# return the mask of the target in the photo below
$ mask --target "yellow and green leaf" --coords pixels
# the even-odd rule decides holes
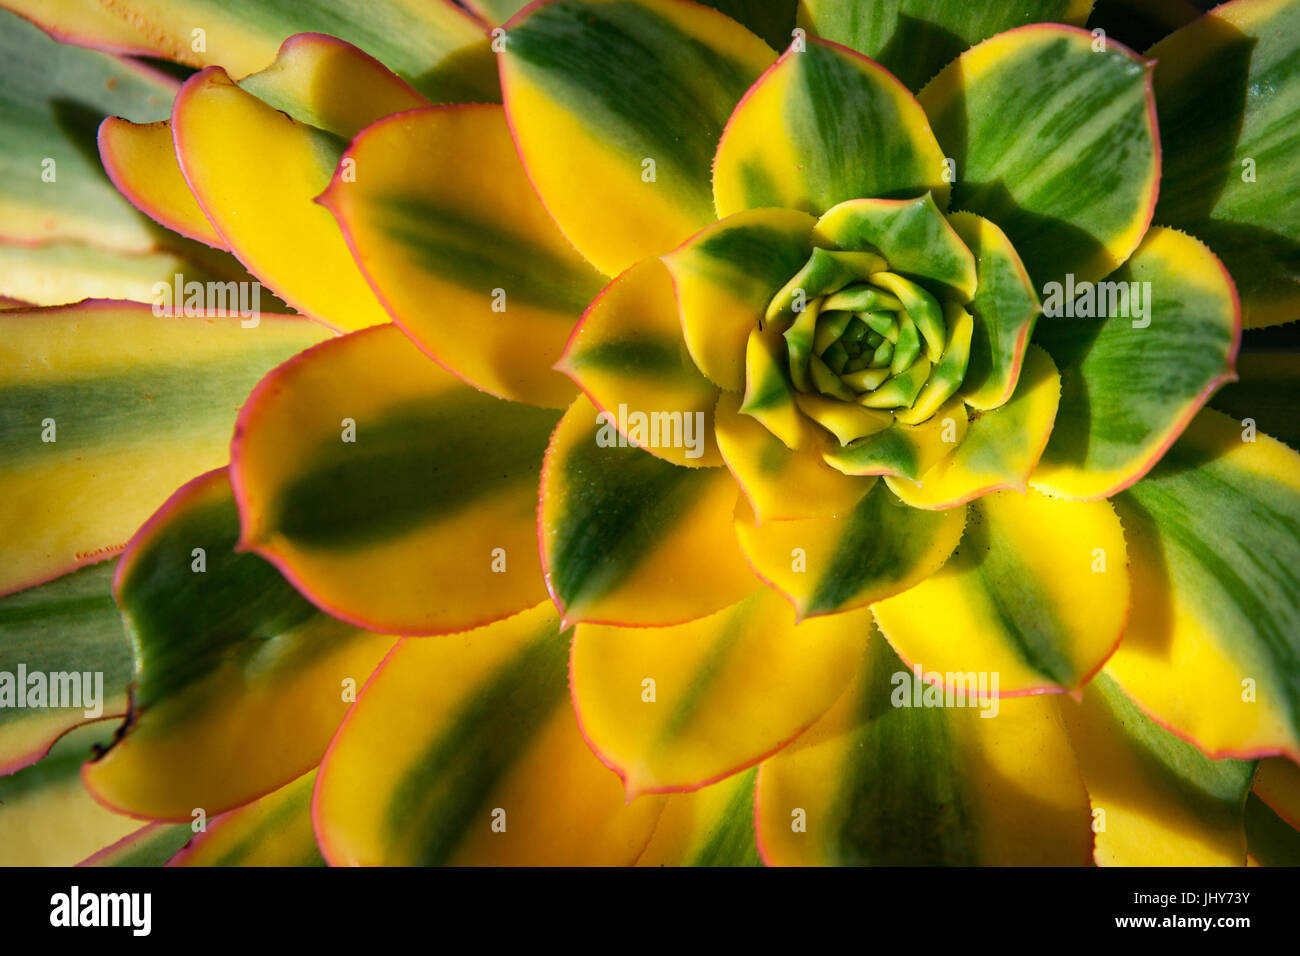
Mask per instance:
[[[929,671],[962,677],[981,672],[998,675],[997,694],[1010,696],[1049,691],[1077,691],[1096,673],[1118,644],[1129,614],[1130,590],[1123,530],[1109,502],[1068,502],[1038,494],[1003,491],[981,497],[968,506],[965,532],[954,554],[940,570],[907,591],[875,604],[876,622],[902,658]]]
[[[1038,322],[1036,342],[1051,354],[1061,374],[1061,399],[1052,436],[1030,480],[1037,489],[1059,496],[1087,499],[1111,496],[1145,475],[1219,385],[1231,380],[1240,336],[1240,308],[1231,278],[1213,254],[1198,241],[1173,229],[1155,227],[1124,266],[1096,288],[1097,299],[1106,298],[1107,317],[1045,317]]]
[[[731,391],[741,391],[746,387],[745,364],[746,343],[752,331],[762,327],[769,304],[805,266],[812,251],[811,236],[816,220],[809,214],[787,209],[758,209],[741,212],[708,226],[662,259],[672,275],[684,340],[697,367],[714,384]]]
[[[39,759],[60,735],[84,721],[125,714],[133,664],[131,645],[111,593],[113,563],[100,562],[36,587],[0,598],[0,774],[8,774]],[[30,695],[32,674],[39,674],[40,698]]]
[[[238,78],[264,68],[275,58],[283,42],[297,33],[329,34],[362,49],[413,84],[418,89],[442,102],[461,101],[495,93],[485,27],[456,5],[445,0],[241,0],[114,0],[110,8],[121,18],[133,24],[147,42],[150,54],[196,67],[221,66]]]
[[[1063,725],[1051,701],[1041,698],[965,701],[965,706],[949,706],[942,691],[925,696],[911,684],[915,676],[877,633],[873,635],[852,684],[832,709],[802,737],[760,767],[756,800],[759,847],[768,865],[1086,865],[1092,850],[1088,798]]]
[[[144,826],[111,845],[104,848],[82,860],[77,866],[101,868],[114,867],[162,867],[181,850],[194,834],[191,824],[154,822]]]
[[[614,276],[641,259],[667,252],[714,219],[711,172],[715,147],[734,105],[775,57],[770,48],[745,28],[716,11],[680,0],[562,0],[528,7],[506,25],[501,70],[503,97],[520,156],[545,206],[574,245],[601,271]]]
[[[240,520],[224,468],[201,477],[181,488],[138,532],[119,561],[114,591],[136,648],[137,670],[125,732],[85,773],[86,785],[107,805],[136,816],[177,821],[190,820],[195,807],[211,817],[270,792],[316,766],[355,694],[394,643],[392,637],[366,633],[324,614],[299,595],[275,568],[253,553],[236,553]]]
[[[961,390],[963,399],[974,408],[986,410],[998,407],[1008,401],[1015,390],[1033,329],[1041,308],[1036,293],[1019,255],[1004,232],[990,221],[967,211],[950,214],[949,222],[977,260],[977,290],[969,308],[974,321],[968,364]]]
[[[284,112],[299,122],[349,140],[369,124],[384,116],[429,105],[429,101],[380,62],[346,41],[321,33],[303,33],[289,37],[281,46],[274,61],[266,68],[241,79],[238,85],[270,106]]]
[[[329,613],[372,630],[408,634],[443,633],[460,630],[513,614],[545,597],[536,543],[537,484],[547,440],[560,415],[554,411],[508,402],[477,391],[435,365],[395,326],[387,325],[333,340],[278,368],[259,385],[242,410],[231,449],[231,475],[242,518],[241,547],[256,551],[280,568],[306,597]]]
[[[753,417],[740,412],[741,398],[734,393],[724,393],[719,397],[715,418],[716,437],[723,458],[749,502],[759,523],[848,514],[870,489],[870,482],[836,471],[824,459],[838,443],[829,436],[810,436],[797,451],[792,451]]]
[[[98,129],[97,142],[103,168],[117,189],[137,208],[162,225],[182,235],[218,249],[226,249],[225,243],[204,214],[184,178],[176,157],[170,120],[136,124],[114,115],[105,119]]]
[[[975,296],[977,285],[977,261],[934,201],[933,195],[928,192],[916,199],[857,199],[843,202],[829,210],[818,220],[814,235],[815,240],[836,249],[879,252],[887,261],[890,271],[926,282],[966,303]]]
[[[929,189],[946,208],[950,188],[944,178],[944,157],[916,98],[896,79],[876,63],[847,48],[815,39],[802,50],[791,48],[757,82],[735,109],[717,146],[713,187],[718,215],[725,217],[753,207],[784,207],[821,215],[841,202],[865,198],[910,198]]]
[[[824,457],[827,464],[846,475],[902,476],[914,482],[959,447],[967,432],[968,419],[965,407],[960,401],[953,401],[938,410],[927,420],[918,424],[904,424],[896,418],[887,428],[825,452]]]
[[[757,574],[791,602],[800,618],[837,613],[870,604],[910,588],[938,570],[951,555],[962,534],[966,509],[954,508],[939,512],[918,510],[901,503],[882,482],[876,481],[852,511],[842,516],[767,522],[757,526],[743,498],[738,507],[735,528],[740,547]]]
[[[971,422],[964,439],[954,452],[923,473],[918,484],[909,480],[887,476],[885,480],[893,492],[913,508],[942,509],[960,505],[989,492],[1005,489],[1023,490],[1052,432],[1060,395],[1060,378],[1049,354],[1035,345],[1028,349],[1014,395],[1006,404],[981,414]]]
[[[1254,770],[1253,762],[1211,759],[1146,716],[1105,671],[1089,682],[1078,702],[1062,698],[1059,704],[1092,801],[1096,863],[1113,866],[1243,866],[1246,855],[1243,810]]]
[[[389,317],[360,272],[329,211],[313,202],[330,181],[344,145],[334,136],[297,122],[238,87],[220,68],[211,68],[189,78],[176,98],[170,122],[177,156],[183,175],[208,220],[239,260],[295,308],[340,329],[355,329],[390,321]]]
[[[0,867],[72,866],[139,829],[140,821],[111,810],[98,803],[83,785],[80,773],[83,762],[91,758],[96,749],[108,745],[116,728],[116,721],[100,721],[75,728],[60,738],[42,760],[9,776],[0,776]]]
[[[1059,280],[1069,272],[1078,280],[1095,281],[1115,270],[1137,247],[1152,217],[1160,168],[1150,64],[1112,40],[1058,24],[1036,24],[1001,33],[963,53],[928,83],[919,96],[945,155],[956,161],[951,206],[987,217],[1007,233],[1036,284]]]
[[[635,865],[642,867],[683,866],[762,866],[755,842],[754,799],[757,767],[692,792],[673,795],[667,798],[652,838]]]
[[[229,437],[239,405],[260,377],[279,363],[328,336],[328,330],[306,319],[263,315],[254,327],[245,328],[240,317],[158,317],[144,304],[93,302],[56,309],[0,312],[0,443],[7,451],[0,468],[0,523],[7,531],[0,548],[0,594],[31,586],[120,551],[136,528],[186,479],[227,462]]]
[[[411,337],[442,366],[475,386],[503,398],[549,407],[567,408],[575,391],[572,383],[554,367],[577,320],[601,286],[601,276],[575,252],[544,211],[520,164],[501,108],[491,104],[406,112],[375,123],[355,139],[343,157],[341,168],[319,200],[335,215],[361,269],[392,316]]]
[[[623,440],[607,413],[601,413],[581,395],[564,415],[546,452],[537,525],[547,586],[568,623],[583,621],[628,625],[667,625],[692,620],[733,603],[759,587],[735,542],[731,520],[737,488],[726,468],[687,468],[669,463]]]
[[[1204,410],[1145,478],[1114,499],[1125,529],[1133,587],[1133,612],[1123,641],[1107,670],[1147,714],[1214,757],[1300,756],[1300,674],[1295,666],[1300,642],[1300,455],[1268,436],[1245,433],[1240,424],[1213,410]]]
[[[612,281],[591,304],[572,333],[556,368],[571,377],[597,408],[604,410],[621,425],[630,412],[664,415],[685,425],[686,416],[703,415],[704,433],[699,455],[681,445],[644,443],[638,446],[665,460],[688,467],[715,466],[723,463],[714,437],[713,418],[720,390],[703,376],[689,355],[678,314],[671,277],[663,262],[647,258]]]
[[[156,250],[163,235],[118,194],[94,155],[96,128],[105,115],[119,115],[141,124],[165,118],[177,88],[174,80],[147,67],[106,54],[57,43],[9,10],[0,10],[0,141],[5,144],[0,159],[0,238],[18,242],[80,241],[119,251],[142,253]]]
[[[168,865],[192,867],[291,867],[324,866],[325,862],[317,846],[311,812],[311,803],[318,772],[312,769],[265,796],[208,820],[205,829],[170,860]]]
[[[630,865],[647,845],[665,798],[648,795],[627,804],[618,777],[605,768],[584,742],[570,705],[567,684],[568,632],[561,633],[554,607],[547,603],[512,618],[460,635],[403,641],[368,685],[339,732],[321,767],[312,809],[321,852],[330,864]]]
[[[629,799],[642,794],[696,789],[747,768],[784,746],[823,714],[845,689],[863,651],[872,625],[869,610],[797,622],[793,611],[774,591],[763,590],[708,617],[666,628],[630,628],[580,623],[575,630],[570,677],[574,706],[582,731],[595,753],[622,778]]]

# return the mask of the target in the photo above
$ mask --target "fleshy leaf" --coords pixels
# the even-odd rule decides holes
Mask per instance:
[[[225,243],[209,221],[191,192],[178,164],[169,120],[138,125],[117,117],[108,117],[99,127],[97,142],[104,169],[116,187],[138,209],[169,229],[215,248],[226,249]]]
[[[719,390],[701,374],[688,353],[679,318],[670,275],[661,261],[649,259],[637,264],[607,285],[577,324],[556,367],[570,376],[598,409],[606,410],[619,426],[626,427],[632,412],[667,415],[674,421],[699,413],[704,416],[704,443],[698,454],[680,444],[647,443],[638,446],[663,459],[686,467],[715,466],[723,463],[711,427]]]
[[[962,403],[955,401],[941,408],[926,421],[916,425],[903,424],[896,420],[883,430],[829,451],[823,456],[829,465],[847,475],[888,475],[904,477],[914,481],[957,448],[964,438],[968,427],[967,413]]]
[[[819,718],[845,689],[863,651],[872,622],[868,609],[796,623],[794,612],[772,590],[763,590],[710,616],[669,628],[626,628],[581,623],[575,630],[570,676],[574,705],[584,735],[600,759],[621,777],[630,799],[640,794],[695,789],[752,765],[780,748]]]
[[[38,27],[59,43],[86,47],[112,53],[147,56],[155,52],[148,39],[134,25],[116,15],[107,5],[86,0],[3,0],[2,6]]]
[[[548,407],[567,408],[575,391],[571,382],[553,368],[577,319],[601,287],[600,275],[580,258],[551,222],[521,168],[500,106],[480,105],[407,112],[373,124],[353,141],[328,189],[318,200],[336,216],[360,267],[395,320],[437,362],[471,384],[500,397]],[[352,179],[344,172],[350,168],[361,171]]]
[[[943,177],[943,156],[921,108],[911,93],[878,64],[844,47],[814,39],[802,51],[792,47],[764,74],[738,105],[718,143],[713,185],[717,211],[721,217],[757,207],[786,207],[820,215],[843,201],[865,198],[910,198],[929,189],[945,207],[950,189]]]
[[[186,479],[227,462],[229,437],[239,404],[266,370],[329,335],[323,327],[306,319],[262,315],[255,327],[243,328],[240,317],[157,317],[143,304],[93,302],[54,310],[0,312],[0,446],[7,450],[0,471],[0,523],[7,531],[0,548],[0,594],[28,587],[119,552],[135,529]]]
[[[1091,33],[1056,24],[1039,24],[1002,33],[965,52],[929,82],[919,96],[945,154],[957,163],[951,206],[987,217],[1007,233],[1037,285],[1060,280],[1069,272],[1078,280],[1095,281],[1115,270],[1137,246],[1151,221],[1160,170],[1149,64],[1108,38],[1103,51],[1094,52]]]
[[[915,199],[859,199],[843,202],[826,212],[818,221],[814,237],[818,244],[846,250],[876,251],[885,257],[891,271],[916,279],[929,281],[964,302],[975,297],[977,280],[976,259],[936,205],[932,194],[927,193]]]
[[[329,613],[372,630],[409,634],[454,632],[515,613],[545,597],[535,539],[537,482],[548,437],[559,413],[504,401],[474,390],[429,361],[398,328],[389,324],[329,342],[282,366],[262,381],[242,409],[231,450],[231,475],[242,519],[242,544],[276,564],[305,596]]]
[[[1246,328],[1274,325],[1300,318],[1300,199],[1295,188],[1297,170],[1295,130],[1300,123],[1300,75],[1296,68],[1296,52],[1300,39],[1300,9],[1285,0],[1238,0],[1222,5],[1152,47],[1147,54],[1159,63],[1154,76],[1164,160],[1157,221],[1186,229],[1208,244],[1226,265],[1240,289]]]
[[[6,10],[0,10],[0,136],[5,148],[0,153],[0,236],[7,240],[28,243],[76,240],[119,251],[141,253],[157,249],[161,234],[118,193],[100,167],[94,152],[96,126],[105,115],[120,115],[138,123],[164,119],[176,90],[175,81],[153,70],[105,54],[56,43],[32,25]]]
[[[0,867],[71,866],[137,830],[140,821],[114,812],[99,804],[84,787],[79,773],[83,762],[91,757],[95,748],[105,746],[112,738],[117,722],[101,721],[76,728],[61,737],[42,760],[9,776],[0,776]]]
[[[114,592],[135,644],[138,663],[126,731],[85,773],[86,785],[107,805],[137,816],[186,822],[197,806],[212,816],[270,792],[317,765],[348,706],[348,687],[359,688],[393,644],[392,637],[365,633],[325,615],[299,595],[274,567],[255,554],[235,552],[240,523],[225,468],[201,477],[181,488],[138,532],[119,562]]]
[[[810,236],[815,223],[813,216],[789,209],[759,209],[742,212],[706,227],[663,259],[672,275],[685,342],[696,365],[713,383],[732,392],[745,389],[745,348],[751,332],[762,326],[768,304],[806,264],[812,249]]]
[[[752,82],[775,58],[770,48],[746,29],[714,10],[679,0],[560,0],[528,7],[507,24],[501,74],[503,97],[520,156],[544,204],[566,235],[596,267],[613,276],[643,258],[667,252],[714,219],[710,174],[715,147],[730,112]]]
[[[686,468],[668,463],[623,440],[613,424],[581,395],[565,414],[547,448],[537,526],[547,587],[568,623],[581,621],[629,625],[668,625],[696,619],[738,600],[759,587],[736,545],[731,518],[736,490],[730,473],[724,468]]]
[[[185,283],[196,282],[206,288],[208,283],[217,282],[220,289],[252,288],[253,278],[232,256],[174,235],[169,248],[153,252],[123,252],[78,242],[52,242],[33,245],[0,242],[0,296],[34,306],[72,305],[90,299],[148,302],[158,302],[160,285],[174,287],[176,274],[182,274]],[[284,311],[283,307],[266,288],[259,288],[258,294],[263,313]]]
[[[969,360],[961,391],[963,399],[974,408],[987,410],[998,407],[1010,399],[1018,380],[1035,321],[1040,312],[1038,298],[1018,253],[1001,229],[988,220],[970,213],[958,212],[950,215],[949,222],[975,257],[977,264],[977,291],[969,308],[974,321]]]
[[[941,509],[957,506],[989,492],[1008,488],[1022,491],[1050,436],[1060,396],[1060,379],[1050,356],[1037,346],[1030,346],[1014,394],[1005,405],[984,413],[972,421],[962,442],[953,453],[922,474],[919,485],[909,480],[886,476],[889,487],[906,503],[914,508]]]
[[[875,605],[876,621],[897,652],[906,660],[928,672],[965,677],[977,672],[999,675],[996,693],[1008,696],[1047,691],[1075,691],[1093,676],[1119,643],[1129,611],[1129,583],[1123,530],[1109,502],[1068,502],[1040,495],[1005,491],[984,496],[969,504],[965,532],[955,553],[939,571],[907,591]]]
[[[1107,318],[1044,316],[1037,325],[1036,343],[1049,350],[1061,374],[1061,399],[1052,436],[1030,480],[1037,489],[1059,496],[1089,499],[1111,496],[1134,482],[1149,470],[1219,385],[1231,379],[1240,336],[1240,310],[1232,280],[1212,253],[1198,241],[1174,230],[1155,227],[1123,268],[1095,287],[1097,298],[1106,297]]]
[[[80,862],[76,866],[102,868],[115,867],[163,867],[187,843],[194,834],[191,823],[163,823],[155,822],[142,827],[113,844],[93,854]]]
[[[471,100],[476,95],[489,97],[495,92],[484,27],[463,10],[444,0],[297,0],[289,4],[275,0],[113,0],[111,10],[137,27],[152,55],[198,67],[220,65],[239,78],[268,66],[287,37],[310,32],[328,34],[354,45],[387,65],[423,92],[445,102]],[[195,35],[196,24],[204,32]]]
[[[1251,762],[1228,760],[1212,760],[1144,715],[1104,671],[1089,683],[1079,702],[1063,699],[1059,702],[1093,805],[1096,863],[1113,866],[1241,866],[1245,864],[1246,841],[1243,829],[1243,809],[1255,767]]]
[[[939,569],[952,553],[961,536],[965,517],[964,507],[934,513],[910,508],[898,501],[879,480],[850,513],[839,517],[769,522],[756,526],[743,499],[737,511],[736,535],[755,572],[790,601],[801,618],[839,612],[863,606],[908,589]]]
[[[749,501],[758,522],[777,521],[848,514],[870,489],[870,482],[840,473],[826,464],[822,457],[836,444],[830,437],[811,437],[798,451],[792,451],[751,416],[740,413],[740,397],[732,393],[725,393],[719,397],[715,420],[717,440],[727,465]]]
[[[560,633],[554,607],[547,603],[514,617],[458,636],[402,642],[370,682],[340,730],[320,770],[312,810],[321,851],[330,864],[623,865],[633,863],[648,842],[665,798],[650,796],[625,804],[621,782],[590,752],[579,731],[567,694],[568,633]]]
[[[0,599],[0,675],[0,723],[0,774],[8,774],[40,758],[60,735],[84,721],[125,714],[133,663],[131,645],[110,591],[114,565],[105,562],[76,571],[50,582]],[[35,673],[42,674],[42,695],[37,706],[21,706],[17,700],[29,701],[28,679]],[[55,699],[56,687],[70,696]]]
[[[290,37],[282,44],[273,63],[265,68],[240,80],[239,86],[274,108],[283,111],[297,121],[349,140],[367,125],[384,116],[430,105],[428,101],[380,62],[356,47],[334,36],[320,33],[302,33]]]
[[[290,867],[323,866],[325,862],[317,846],[311,812],[311,803],[318,772],[314,768],[265,796],[209,820],[205,831],[199,834],[168,862],[170,866],[259,867]]]
[[[668,866],[762,866],[755,842],[754,813],[754,798],[757,767],[696,791],[669,796],[657,823],[653,837],[637,861],[637,866],[646,867]]]
[[[1041,697],[1014,699],[964,698],[964,706],[946,706],[943,691],[917,687],[913,675],[878,634],[874,634],[854,681],[833,709],[796,742],[760,766],[757,800],[758,846],[769,865],[1086,865],[1091,851],[1088,798],[1063,726],[1052,702]]]
[[[1133,608],[1125,638],[1107,670],[1150,716],[1214,757],[1254,757],[1282,753],[1300,758],[1300,687],[1295,666],[1300,647],[1300,455],[1265,435],[1248,435],[1238,423],[1212,410],[1203,410],[1150,474],[1114,499],[1125,529],[1133,587]]]
[[[1029,22],[1056,21],[1082,26],[1092,5],[1090,0],[985,0],[977,5],[960,0],[875,0],[869,4],[855,0],[799,0],[798,24],[814,35],[842,43],[876,60],[914,91],[970,46],[994,35]]]
[[[355,329],[390,321],[357,266],[330,213],[312,201],[327,186],[343,148],[331,135],[298,123],[235,85],[221,68],[210,68],[189,78],[175,99],[171,125],[179,166],[210,223],[241,262],[294,307],[339,329]]]

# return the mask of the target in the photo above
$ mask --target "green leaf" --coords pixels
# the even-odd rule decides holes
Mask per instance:
[[[1038,286],[1073,272],[1077,280],[1096,280],[1110,273],[1131,254],[1147,229],[1155,199],[1160,169],[1149,64],[1114,42],[1098,52],[1089,33],[1045,23],[1003,33],[966,52],[928,83],[919,95],[944,154],[955,161],[952,207],[986,216],[1006,232]]]
[[[43,585],[0,598],[0,673],[15,682],[11,690],[27,696],[17,677],[20,665],[29,674],[76,674],[77,706],[58,706],[51,695],[38,707],[21,707],[0,692],[0,773],[10,772],[39,758],[60,734],[86,720],[125,714],[133,664],[131,645],[111,593],[114,562],[100,562]]]
[[[976,259],[936,205],[932,195],[928,193],[911,200],[866,199],[851,200],[834,207],[821,217],[814,232],[814,239],[838,249],[878,252],[885,257],[890,271],[937,284],[942,290],[966,302],[976,294]]]
[[[1055,428],[1030,482],[1038,489],[1072,498],[1107,498],[1145,475],[1214,391],[1231,378],[1240,336],[1240,313],[1231,279],[1213,254],[1201,243],[1177,231],[1156,226],[1124,266],[1095,287],[1098,302],[1093,317],[1050,313],[1062,306],[1062,294],[1045,300],[1045,314],[1036,325],[1035,342],[1048,350],[1061,372],[1062,392]]]
[[[1147,54],[1156,59],[1155,85],[1164,163],[1156,221],[1185,229],[1206,242],[1225,263],[1241,291],[1246,328],[1274,325],[1300,318],[1300,194],[1295,187],[1300,162],[1300,5],[1278,0],[1239,0],[1223,5],[1152,47]]]
[[[20,242],[79,241],[118,251],[140,253],[154,251],[165,232],[139,213],[119,194],[100,166],[95,138],[98,125],[106,115],[120,115],[138,123],[166,118],[177,87],[174,79],[102,53],[56,43],[38,29],[7,10],[0,10],[0,144],[0,238]]]
[[[1113,499],[1125,528],[1133,587],[1133,609],[1123,641],[1107,669],[1147,713],[1212,756],[1251,757],[1270,754],[1300,755],[1300,508],[1300,456],[1274,439],[1245,432],[1239,423],[1215,411],[1204,409],[1148,476]]]
[[[877,61],[915,91],[967,48],[1000,32],[1033,22],[1056,21],[1082,25],[1092,3],[1087,0],[984,0],[978,4],[957,0],[799,0],[798,23],[810,33],[851,47]]]

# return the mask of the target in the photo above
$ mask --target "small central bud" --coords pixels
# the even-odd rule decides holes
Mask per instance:
[[[887,260],[872,252],[847,252],[817,248],[803,267],[772,300],[766,311],[764,325],[783,338],[790,384],[800,393],[891,412],[903,424],[916,424],[929,418],[959,387],[966,372],[972,328],[972,318],[957,302],[942,301],[919,283],[889,270]]]

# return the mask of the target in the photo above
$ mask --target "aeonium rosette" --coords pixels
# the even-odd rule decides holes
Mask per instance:
[[[1271,439],[1243,446],[1234,422],[1201,406],[1233,374],[1243,315],[1234,282],[1197,232],[1219,225],[1196,200],[1195,163],[1165,164],[1169,214],[1154,218],[1164,150],[1195,155],[1193,124],[1155,125],[1196,113],[1185,75],[1162,82],[1154,62],[1078,29],[1077,5],[1044,3],[1070,27],[999,5],[951,44],[886,46],[893,7],[809,0],[784,55],[720,11],[679,0],[555,0],[518,11],[495,36],[502,102],[461,103],[454,69],[396,74],[351,46],[322,36],[293,37],[272,68],[235,81],[211,63],[181,86],[166,124],[105,123],[100,149],[122,192],[161,222],[231,252],[286,302],[340,332],[273,368],[240,406],[227,467],[183,487],[131,540],[114,585],[146,672],[128,728],[84,776],[104,804],[159,819],[184,820],[195,805],[216,813],[292,787],[329,862],[1060,862],[1231,859],[1247,770],[1209,757],[1300,753],[1293,669],[1296,537],[1274,529],[1300,526],[1295,454]],[[1259,0],[1233,21],[1271,51],[1251,84],[1269,121],[1244,125],[1257,153],[1278,155],[1280,66],[1300,25]],[[1042,315],[1038,291],[1106,280],[1152,290],[1142,318]],[[705,422],[700,443],[656,440],[625,425],[632,415]],[[1137,792],[1107,776],[1118,754],[1131,765],[1195,767],[1196,785],[1152,771]],[[1246,293],[1260,325],[1286,311],[1286,285],[1270,272]],[[1174,33],[1164,63],[1214,50],[1219,31]],[[336,688],[382,661],[341,727]],[[1171,804],[1190,822],[1172,836],[1147,824]],[[1233,214],[1266,220],[1262,200],[1232,190]],[[1120,809],[1094,834],[1089,793]],[[1217,520],[1268,557],[1222,545]],[[957,684],[976,691],[981,707],[946,706]],[[1259,676],[1260,703],[1241,700],[1240,681]],[[175,557],[205,551],[204,578]],[[231,746],[229,726],[267,728]]]

